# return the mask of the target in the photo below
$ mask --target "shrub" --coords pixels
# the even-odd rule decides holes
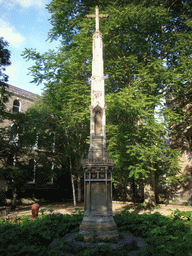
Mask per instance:
[[[163,255],[181,256],[183,255],[188,256],[192,255],[192,227],[191,212],[181,212],[177,210],[172,213],[170,217],[164,217],[158,213],[148,214],[128,213],[130,212],[126,210],[120,214],[116,214],[114,217],[116,223],[119,231],[128,232],[132,233],[134,236],[144,238],[148,245],[137,252],[140,256],[154,255],[158,256]],[[71,215],[54,214],[44,215],[31,221],[26,218],[23,219],[14,223],[0,222],[0,256],[27,255],[36,255],[40,256],[49,255],[62,256],[65,246],[60,246],[50,247],[49,245],[54,239],[63,237],[67,233],[77,232],[84,215],[78,210]],[[103,246],[90,249],[82,249],[78,251],[78,256],[95,255],[104,256],[123,255],[132,255],[125,251],[110,251],[109,246]],[[185,218],[183,221],[183,215]]]
[[[1,243],[0,254],[1,256],[6,255],[25,255],[21,250],[28,250],[33,252],[37,250],[39,253],[44,252],[50,243],[56,238],[63,237],[67,233],[74,232],[78,231],[80,224],[82,220],[83,215],[79,213],[78,214],[68,215],[56,214],[44,215],[35,219],[32,221],[25,221],[15,224],[10,223],[0,224],[0,245]],[[43,251],[42,246],[44,249]]]

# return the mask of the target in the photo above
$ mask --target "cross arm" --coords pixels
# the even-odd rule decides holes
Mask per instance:
[[[93,18],[97,17],[93,14],[89,15],[84,15],[88,18]]]
[[[101,18],[106,17],[106,18],[110,15],[106,14],[100,14],[99,17]]]
[[[88,18],[95,18],[97,16],[93,14],[89,14],[91,15],[84,15]],[[106,17],[106,18],[110,15],[106,14],[100,14],[99,17],[101,18]]]

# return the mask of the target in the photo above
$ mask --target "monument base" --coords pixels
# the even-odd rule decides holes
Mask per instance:
[[[100,242],[96,240],[93,240],[90,242],[79,241],[80,234],[78,233],[74,233],[66,234],[63,238],[59,239],[55,239],[50,245],[51,246],[61,246],[65,249],[64,250],[76,253],[83,248],[85,249],[98,247],[99,246],[104,246],[108,245],[110,251],[117,251],[124,249],[128,251],[136,250],[133,255],[138,255],[136,251],[140,248],[141,248],[147,245],[145,241],[143,239],[135,237],[133,235],[126,233],[120,232],[117,241]],[[64,247],[63,246],[64,243]]]
[[[85,239],[90,240],[94,238],[95,238],[100,241],[107,239],[113,239],[117,240],[119,236],[118,232],[117,231],[117,227],[114,221],[113,216],[97,216],[91,215],[87,216],[85,215],[82,222],[80,226],[80,231],[79,233],[84,236]]]

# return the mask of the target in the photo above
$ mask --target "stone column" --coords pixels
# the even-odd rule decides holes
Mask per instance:
[[[108,158],[106,146],[106,135],[105,131],[106,124],[104,92],[103,56],[103,50],[102,35],[99,29],[99,17],[107,17],[107,15],[99,15],[98,7],[96,7],[96,15],[88,15],[88,17],[96,18],[96,30],[93,34],[93,50],[92,73],[91,91],[90,122],[90,145],[88,157],[87,159],[82,160],[82,163],[84,171],[84,196],[85,208],[84,217],[80,227],[80,234],[84,235],[84,237],[89,237],[96,236],[100,240],[107,238],[117,239],[118,235],[117,228],[112,215],[112,178],[113,160]]]

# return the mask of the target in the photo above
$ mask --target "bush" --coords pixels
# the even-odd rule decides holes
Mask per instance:
[[[148,245],[140,250],[139,255],[147,256],[148,255],[172,255],[176,256],[187,255],[192,255],[192,223],[191,218],[186,218],[186,220],[181,220],[183,219],[178,216],[182,217],[184,213],[180,214],[176,214],[177,218],[174,219],[170,217],[164,217],[158,213],[150,214],[144,214],[140,215],[137,213],[130,213],[127,211],[125,211],[121,214],[115,215],[115,220],[117,224],[119,231],[126,231],[131,233],[135,236],[138,236],[144,238]],[[186,212],[185,217],[189,216],[192,213]],[[178,211],[175,212],[178,213]]]
[[[120,214],[116,214],[114,217],[116,223],[119,231],[128,232],[137,237],[141,237],[147,242],[147,246],[138,251],[139,255],[143,256],[152,255],[160,256],[161,255],[188,256],[192,255],[192,226],[191,213],[187,212],[184,213],[176,211],[172,213],[170,217],[165,217],[157,213],[149,215],[150,214],[144,214],[140,215],[136,213],[130,213],[126,210]],[[21,221],[17,221],[13,223],[0,222],[0,256],[24,255],[53,256],[62,255],[65,247],[64,246],[50,247],[49,245],[54,239],[63,237],[67,233],[77,232],[82,221],[83,217],[82,212],[77,212],[71,215],[54,214],[44,215],[35,219],[34,221],[29,221],[26,217]],[[103,246],[90,249],[83,249],[78,252],[78,256],[97,255],[101,256],[126,255],[132,255],[124,250],[124,251],[111,252],[108,246]],[[185,218],[183,221],[183,214]]]
[[[56,238],[63,237],[67,233],[79,231],[78,230],[83,217],[82,213],[77,214],[69,215],[55,214],[45,215],[41,217],[34,219],[34,221],[30,221],[26,220],[17,224],[5,223],[0,223],[0,245],[1,243],[0,254],[1,256],[6,255],[25,255],[22,250],[28,250],[29,255],[34,253],[34,251],[37,255],[36,249],[40,254],[45,255],[44,252],[50,243]]]

